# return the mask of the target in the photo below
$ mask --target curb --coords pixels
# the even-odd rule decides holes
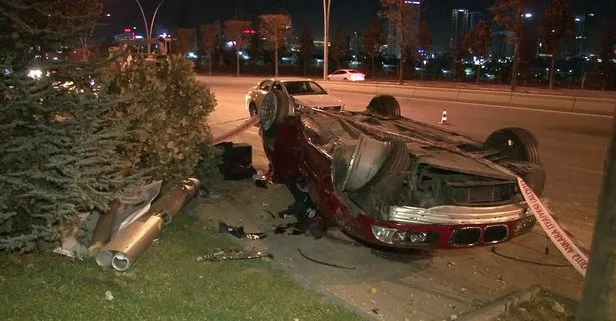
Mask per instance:
[[[463,321],[494,321],[498,316],[523,303],[532,300],[541,291],[541,287],[538,285],[533,285],[528,288],[505,296],[466,314],[459,317],[458,320]]]

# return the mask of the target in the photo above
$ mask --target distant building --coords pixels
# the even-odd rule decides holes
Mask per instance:
[[[349,41],[350,51],[353,54],[358,54],[363,51],[363,44],[361,36],[358,32],[354,32],[350,37]]]
[[[597,40],[594,34],[596,28],[597,20],[594,14],[590,13],[590,14],[575,15],[575,34],[570,50],[570,55],[574,56],[587,55],[592,52],[597,43]]]
[[[454,50],[465,38],[468,33],[480,20],[484,20],[488,23],[491,19],[490,14],[486,12],[474,11],[470,11],[466,9],[453,9],[451,16],[451,24],[450,49]]]
[[[512,57],[514,54],[514,46],[511,42],[510,38],[512,37],[512,32],[503,30],[499,30],[492,33],[491,46],[489,53],[490,55],[501,58],[508,57]]]

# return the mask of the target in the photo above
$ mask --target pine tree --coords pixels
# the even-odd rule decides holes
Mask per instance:
[[[40,58],[42,51],[52,50],[89,34],[100,14],[101,3],[95,0],[55,1],[33,0],[5,0],[0,3],[0,59],[3,63],[4,76],[0,82],[3,95],[0,105],[0,201],[0,250],[25,252],[49,247],[58,242],[66,225],[74,221],[79,212],[94,211],[105,212],[116,195],[117,187],[126,185],[124,169],[128,166],[116,151],[123,143],[127,134],[125,122],[116,118],[111,112],[116,104],[114,96],[108,94],[104,81],[93,86],[91,79],[98,79],[99,64],[94,63],[94,57],[89,61],[46,60]]]

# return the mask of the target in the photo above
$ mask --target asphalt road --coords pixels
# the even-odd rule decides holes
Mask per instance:
[[[548,181],[545,195],[548,199],[550,207],[583,242],[589,245],[596,208],[596,201],[602,177],[602,168],[611,128],[611,117],[507,107],[403,98],[398,97],[403,115],[417,120],[435,124],[439,121],[443,110],[447,110],[447,114],[450,125],[446,128],[465,134],[482,141],[493,131],[505,127],[522,127],[531,130],[536,136],[539,142],[548,177]],[[259,79],[240,79],[221,77],[199,77],[215,93],[218,104],[209,121],[215,135],[235,127],[239,123],[230,121],[247,116],[244,100],[248,87],[256,83]],[[267,161],[263,152],[257,127],[237,136],[236,141],[252,144],[255,167],[265,168]],[[348,84],[348,92],[338,91],[329,93],[344,100],[347,110],[363,110],[373,95],[352,93],[352,84]]]

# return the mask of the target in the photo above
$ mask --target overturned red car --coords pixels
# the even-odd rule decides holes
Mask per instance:
[[[530,231],[536,220],[529,212],[514,176],[488,166],[477,158],[488,160],[506,168],[523,178],[539,197],[544,188],[546,178],[539,154],[537,141],[529,131],[521,128],[505,128],[494,132],[482,143],[448,130],[400,116],[400,106],[394,97],[385,95],[375,96],[363,113],[295,106],[282,91],[273,91],[265,95],[259,115],[264,148],[270,163],[269,179],[275,183],[286,184],[295,198],[299,214],[310,219],[319,218],[319,231],[331,226],[338,226],[353,237],[374,245],[404,248],[455,248],[479,246],[504,242]]]

